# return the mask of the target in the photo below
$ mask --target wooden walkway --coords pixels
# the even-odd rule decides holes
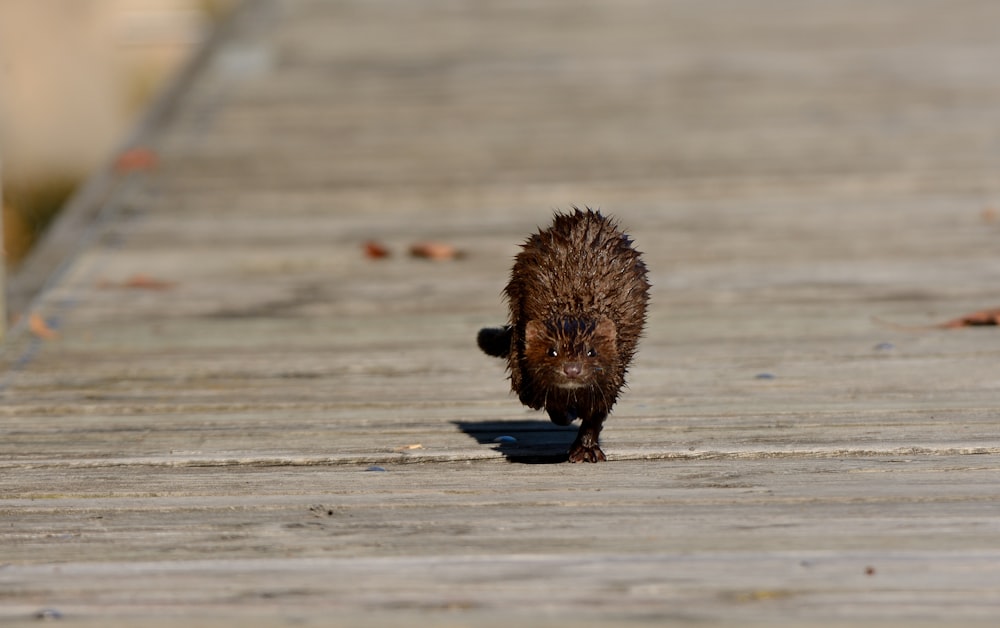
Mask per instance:
[[[22,314],[0,357],[0,624],[60,617],[76,626],[239,625],[577,626],[692,624],[831,625],[995,625],[1000,612],[1000,334],[996,327],[902,330],[872,320],[922,326],[1000,304],[1000,3],[990,0],[705,1],[521,2],[250,0],[231,19],[130,140],[133,150],[94,179],[12,285],[10,305]],[[622,220],[645,255],[654,285],[648,329],[626,392],[604,429],[605,464],[559,464],[576,428],[556,428],[510,396],[501,363],[477,352],[474,333],[505,318],[500,293],[519,242],[569,204],[598,206]],[[412,258],[408,247],[428,239],[454,245],[466,255],[446,262]],[[371,260],[361,246],[372,239],[392,254]]]

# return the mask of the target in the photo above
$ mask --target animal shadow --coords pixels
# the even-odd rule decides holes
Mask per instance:
[[[558,426],[547,420],[519,420],[511,421],[487,420],[485,421],[453,421],[454,425],[481,444],[494,445],[493,449],[503,454],[509,462],[528,464],[553,464],[568,461],[568,449],[574,440],[578,430],[577,426]]]

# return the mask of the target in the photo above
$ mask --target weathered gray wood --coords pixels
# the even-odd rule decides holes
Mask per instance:
[[[223,624],[476,625],[617,623],[991,625],[1000,613],[999,435],[1000,339],[995,328],[904,330],[872,319],[921,326],[1000,304],[1000,176],[998,4],[986,0],[806,3],[787,0],[687,2],[410,3],[270,1],[249,2],[134,138],[160,157],[154,171],[100,173],[103,214],[3,345],[0,392],[0,619],[28,623],[46,607],[81,625]],[[620,217],[646,255],[654,286],[648,334],[604,436],[607,465],[558,465],[574,433],[523,409],[509,393],[502,365],[474,347],[476,329],[504,321],[500,293],[519,242],[557,207],[596,205]],[[445,240],[466,253],[446,263],[409,258],[407,248],[420,240]],[[372,238],[390,247],[389,259],[367,260],[360,245]],[[43,340],[27,328],[33,314],[59,336]],[[67,230],[40,259],[59,259]]]
[[[7,280],[6,263],[0,265],[0,341],[2,341],[6,333],[8,325],[7,290]],[[3,241],[4,227],[0,221],[0,241]],[[2,248],[0,252],[6,260],[6,249]],[[0,198],[2,198],[3,189],[2,186],[2,181],[0,181]],[[3,171],[3,162],[0,160],[0,175]]]

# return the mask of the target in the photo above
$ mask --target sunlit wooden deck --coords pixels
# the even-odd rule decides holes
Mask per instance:
[[[19,316],[0,357],[0,621],[6,625],[59,616],[75,625],[552,625],[775,624],[994,625],[1000,614],[1000,331],[995,327],[905,330],[872,319],[920,327],[1000,305],[1000,3],[984,0],[798,2],[793,0],[497,3],[250,0],[230,19],[132,137],[130,154],[100,172],[12,283],[9,303]],[[501,363],[477,352],[475,331],[504,320],[500,293],[519,241],[570,204],[598,206],[623,222],[646,257],[654,286],[649,324],[627,391],[605,427],[606,464],[561,463],[576,428],[557,428],[510,396]],[[429,239],[458,247],[465,255],[441,262],[410,257],[409,246]],[[364,255],[364,242],[378,241],[392,253],[383,260]]]

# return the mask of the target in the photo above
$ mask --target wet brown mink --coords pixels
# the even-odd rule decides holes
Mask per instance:
[[[571,462],[595,462],[607,460],[598,443],[604,422],[625,383],[625,376],[644,326],[649,284],[645,266],[629,237],[619,229],[615,221],[587,208],[584,212],[574,206],[572,214],[556,213],[552,226],[531,236],[515,259],[510,280],[504,291],[511,312],[508,326],[481,329],[477,338],[480,348],[489,355],[507,358],[512,388],[522,403],[534,409],[544,408],[553,422],[564,426],[579,418],[583,422],[568,455]]]

